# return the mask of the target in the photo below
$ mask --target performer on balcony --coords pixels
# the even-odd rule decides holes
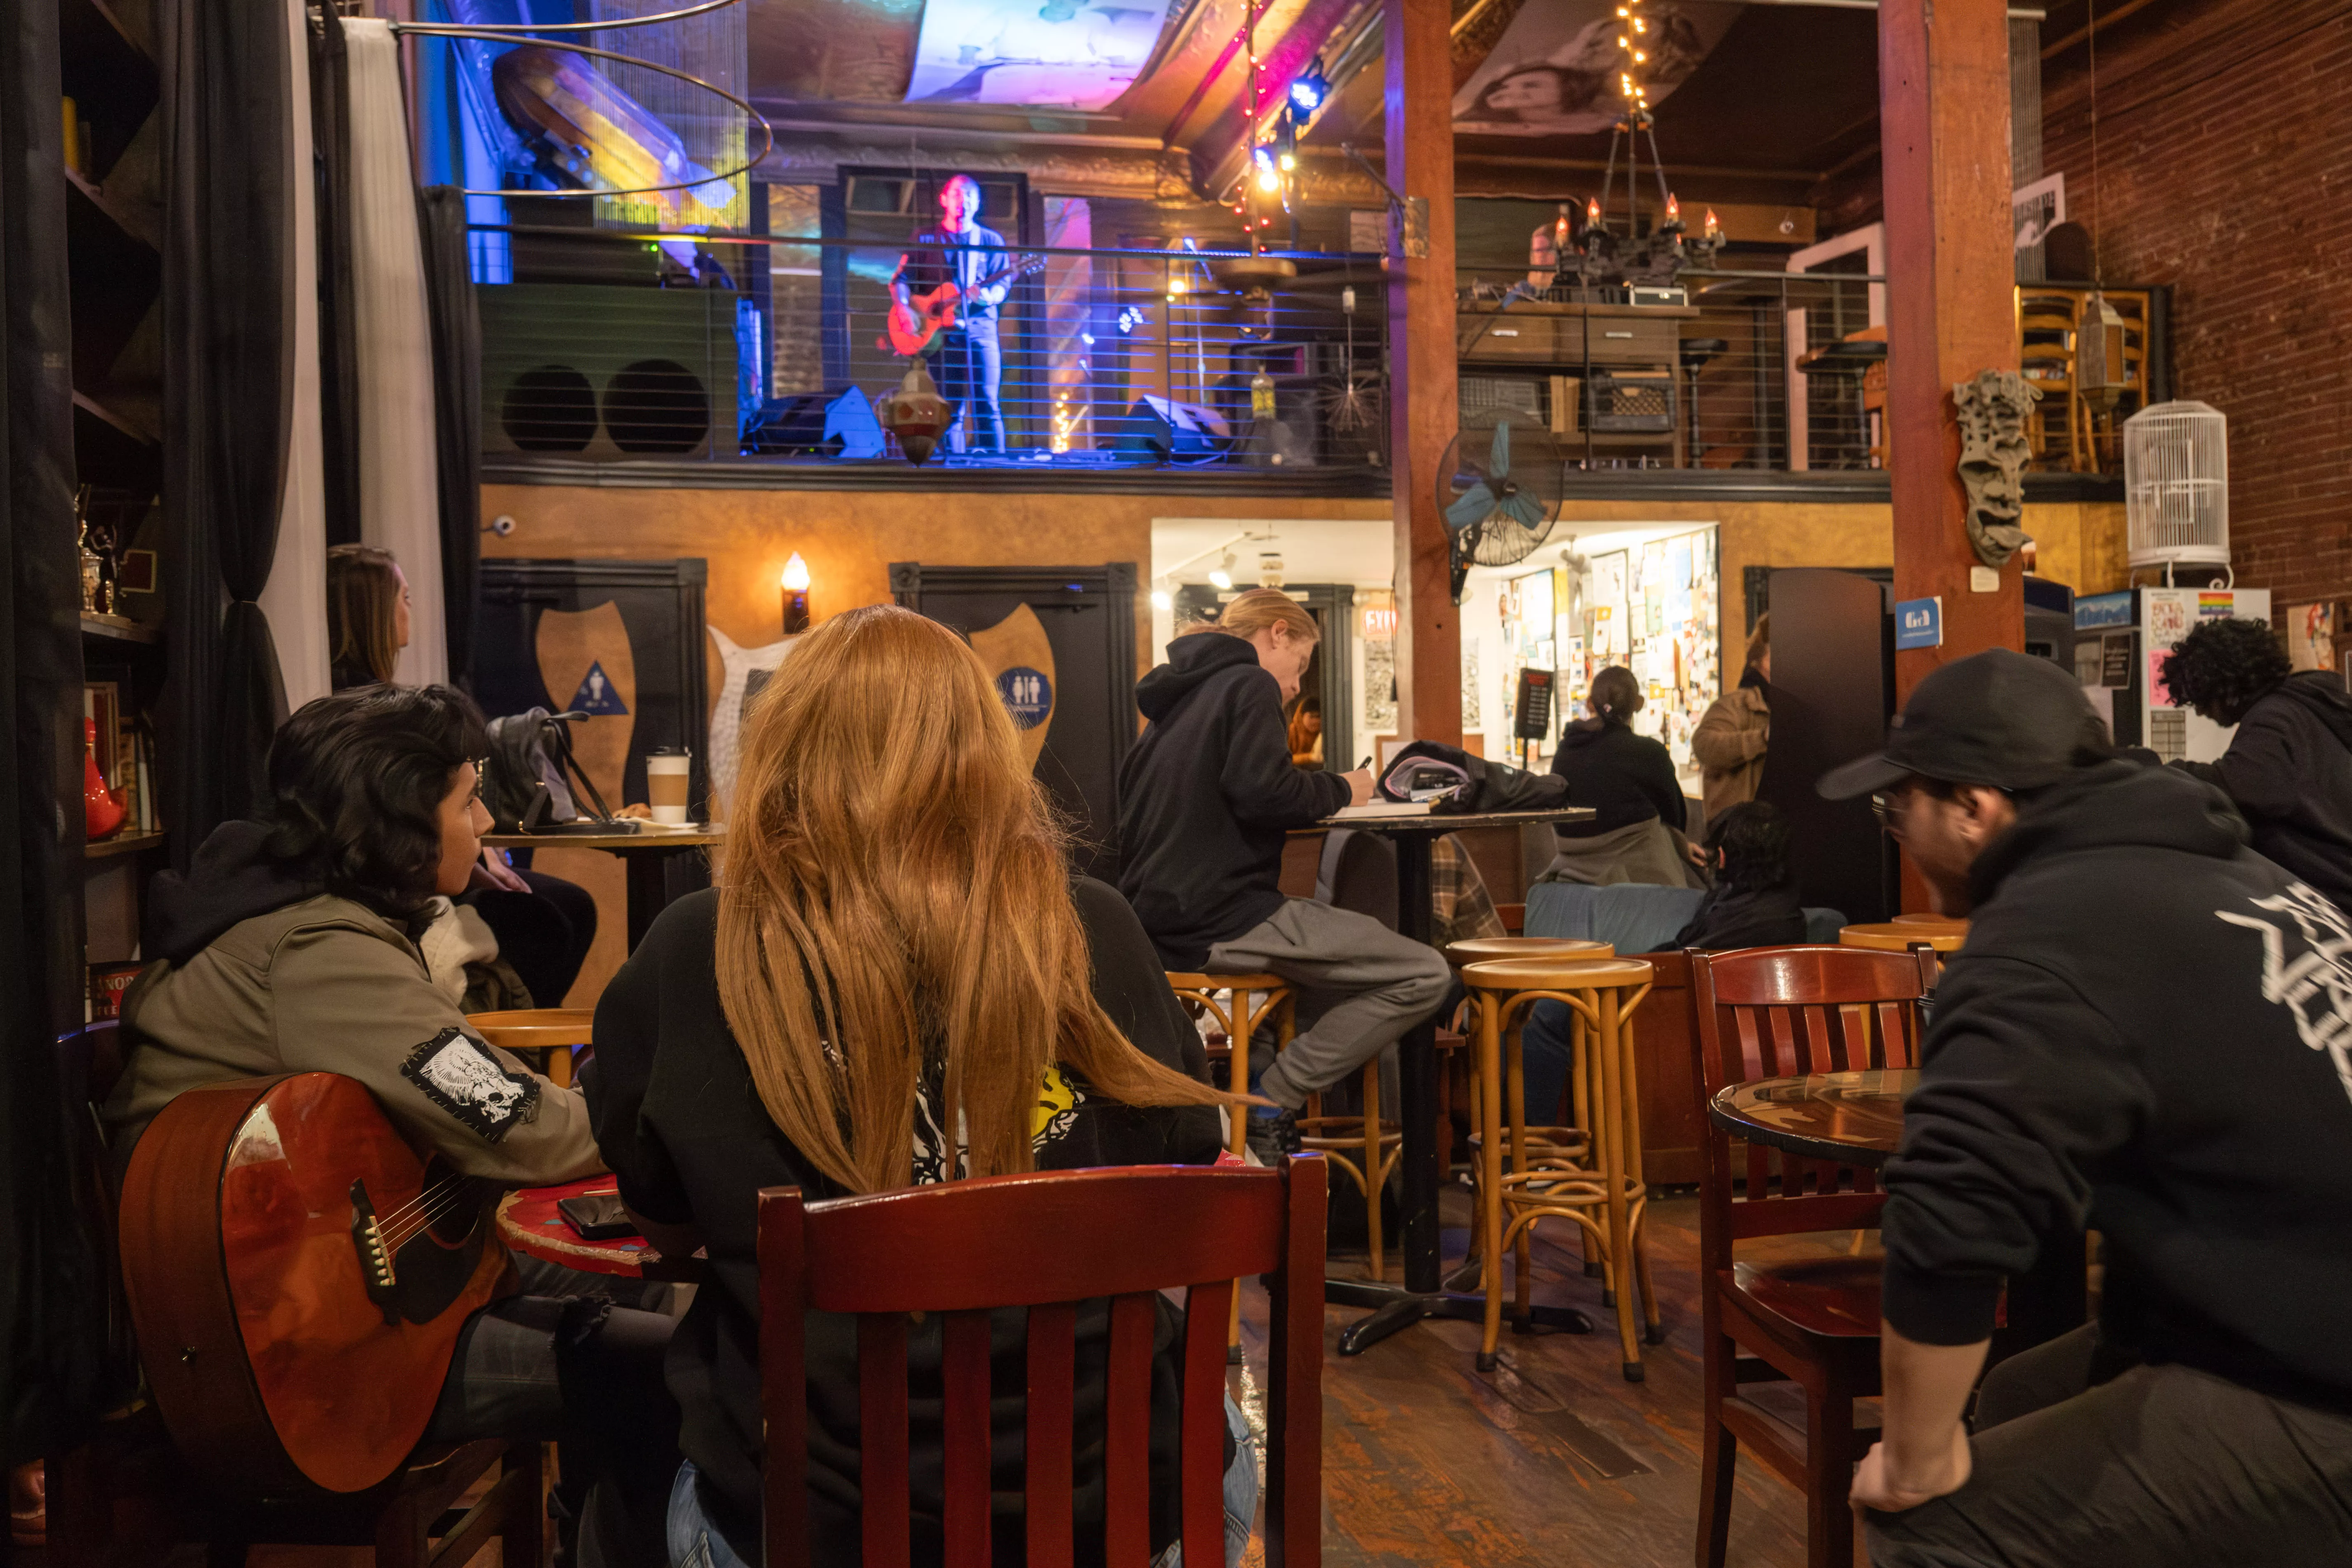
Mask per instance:
[[[949,282],[956,285],[961,297],[957,308],[955,330],[940,332],[931,360],[940,392],[958,411],[949,434],[955,449],[1001,450],[1005,443],[1000,403],[1002,363],[997,314],[1011,287],[1010,279],[982,289],[981,281],[1009,265],[1003,235],[977,222],[982,197],[978,183],[970,174],[956,174],[941,186],[938,198],[941,221],[914,237],[890,284],[895,300],[901,303]]]

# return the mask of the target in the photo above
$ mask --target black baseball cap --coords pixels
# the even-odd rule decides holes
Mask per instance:
[[[1991,649],[1944,665],[1919,682],[1901,713],[1892,719],[1885,748],[1822,774],[1816,786],[1822,798],[1839,800],[1886,791],[1914,774],[1950,784],[1987,785],[2006,791],[2032,789],[2057,782],[2072,769],[2085,747],[2103,751],[2107,743],[2104,728],[2074,677],[2053,662],[2003,649]]]

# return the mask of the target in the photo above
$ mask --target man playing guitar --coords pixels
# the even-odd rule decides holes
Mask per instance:
[[[910,306],[909,296],[953,284],[959,293],[954,327],[940,332],[931,363],[941,395],[958,409],[949,435],[957,450],[999,450],[1004,447],[1004,428],[1000,405],[1002,363],[997,314],[1012,286],[1009,279],[983,287],[975,286],[1009,264],[1002,234],[977,222],[982,198],[978,183],[970,174],[956,174],[942,185],[938,195],[940,223],[915,236],[893,279],[890,290],[898,306]]]

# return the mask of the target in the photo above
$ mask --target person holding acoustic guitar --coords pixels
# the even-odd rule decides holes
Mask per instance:
[[[429,901],[465,890],[490,817],[478,800],[476,760],[489,750],[483,719],[467,696],[448,688],[366,685],[309,702],[280,728],[268,752],[269,801],[257,819],[226,822],[203,843],[188,873],[156,878],[142,942],[152,962],[127,993],[122,1012],[123,1075],[103,1110],[111,1151],[130,1189],[150,1190],[154,1163],[193,1142],[167,1110],[183,1093],[295,1074],[331,1074],[360,1083],[402,1143],[454,1179],[416,1201],[453,1205],[433,1228],[446,1239],[479,1237],[499,1188],[566,1182],[603,1168],[582,1092],[557,1086],[482,1039],[431,977],[415,941]],[[402,1332],[443,1334],[447,1372],[437,1401],[400,1440],[558,1439],[573,1564],[644,1568],[664,1562],[663,1513],[677,1463],[677,1413],[660,1373],[673,1320],[618,1303],[619,1290],[649,1303],[650,1288],[520,1258],[503,1280],[447,1306]],[[311,1249],[288,1265],[288,1297],[331,1298],[335,1283],[297,1278],[304,1268],[350,1268],[352,1254]],[[383,1231],[397,1234],[402,1213],[386,1208]],[[411,1256],[403,1243],[396,1258],[405,1279]],[[160,1142],[137,1162],[142,1136]]]
[[[997,315],[1009,291],[1015,265],[1005,253],[1003,235],[977,222],[982,201],[979,184],[971,175],[957,173],[941,186],[938,196],[940,222],[915,236],[892,280],[895,338],[902,311],[950,322],[937,333],[931,362],[941,395],[957,409],[950,437],[957,449],[1001,450],[1006,443],[1001,406],[1002,362]]]

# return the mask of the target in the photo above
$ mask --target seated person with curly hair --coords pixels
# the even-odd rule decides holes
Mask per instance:
[[[2163,679],[2175,699],[2216,723],[2237,726],[2230,746],[2217,763],[2173,764],[2224,790],[2250,826],[2252,848],[2327,896],[2340,909],[2352,912],[2352,698],[2334,670],[2294,671],[2269,625],[2262,620],[2222,618],[2204,622],[2192,629],[2165,662]]]
[[[156,878],[142,947],[151,962],[125,995],[121,1029],[127,1063],[102,1115],[120,1169],[155,1117],[182,1091],[255,1078],[317,1071],[362,1083],[405,1142],[461,1174],[511,1187],[565,1182],[603,1169],[583,1093],[557,1086],[481,1038],[433,976],[416,942],[437,899],[465,890],[490,817],[477,797],[477,759],[488,750],[483,720],[468,697],[449,688],[365,685],[310,701],[280,726],[268,752],[269,801],[257,820],[230,820],[205,839],[188,873]],[[677,1415],[661,1379],[673,1320],[615,1303],[625,1290],[649,1306],[667,1288],[644,1287],[517,1257],[522,1289],[475,1312],[463,1328],[426,1440],[558,1439],[565,1546],[578,1521],[576,1563],[649,1567],[665,1560],[664,1519],[677,1458]]]

